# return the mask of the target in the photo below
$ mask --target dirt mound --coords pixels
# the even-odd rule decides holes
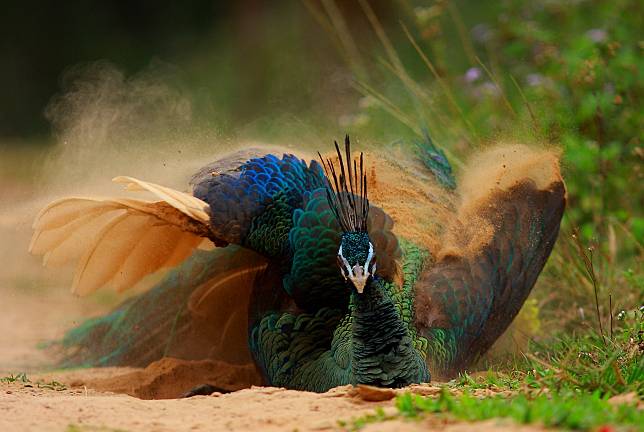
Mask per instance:
[[[198,361],[188,361],[171,358],[164,358],[151,364],[144,369],[138,369],[118,375],[94,378],[90,376],[77,378],[69,382],[70,387],[85,387],[104,392],[122,393],[142,399],[174,399],[191,389],[202,384],[210,384],[228,391],[236,391],[256,385],[261,385],[261,377],[253,365],[234,365],[222,362],[208,360]]]

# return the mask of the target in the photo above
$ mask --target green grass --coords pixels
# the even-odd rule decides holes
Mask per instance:
[[[341,427],[357,430],[368,424],[397,419],[421,420],[430,415],[446,420],[474,422],[498,418],[508,419],[520,424],[538,424],[549,427],[577,430],[589,430],[603,426],[612,426],[632,430],[641,430],[644,423],[644,410],[638,409],[635,403],[612,404],[606,397],[602,397],[599,392],[589,393],[567,391],[542,394],[534,396],[519,394],[511,397],[499,396],[479,398],[466,391],[459,395],[455,395],[445,386],[438,397],[427,397],[406,393],[397,397],[396,402],[397,414],[387,415],[381,407],[373,413],[356,419],[349,423],[339,422]]]
[[[13,373],[9,375],[0,378],[0,383],[29,383],[31,382],[28,378],[25,372],[21,373],[17,373],[15,376]]]
[[[23,384],[23,387],[31,388],[35,386],[37,388],[46,389],[56,391],[63,391],[67,389],[67,386],[64,384],[55,380],[47,382],[40,380],[33,382],[28,377],[24,372],[14,374],[10,374],[7,376],[0,378],[0,383],[16,383]]]
[[[341,426],[357,430],[369,424],[396,419],[408,419],[421,420],[428,415],[436,416],[445,420],[474,422],[492,419],[508,419],[521,424],[539,424],[547,427],[577,430],[589,430],[604,426],[623,428],[627,430],[644,430],[644,410],[637,407],[637,399],[633,397],[633,402],[628,403],[614,404],[609,401],[607,396],[602,397],[599,392],[590,393],[568,391],[543,393],[538,395],[518,394],[509,397],[500,395],[491,397],[479,398],[471,394],[467,389],[460,395],[453,395],[448,388],[444,387],[438,398],[427,397],[406,393],[396,398],[397,414],[387,415],[381,407],[373,413],[354,420],[350,423],[340,423]]]
[[[522,394],[510,398],[499,396],[484,398],[477,398],[466,392],[459,396],[453,395],[445,388],[438,398],[434,398],[408,394],[400,395],[395,402],[401,417],[418,419],[427,414],[443,415],[455,419],[469,421],[479,421],[494,418],[507,418],[522,424],[538,423],[550,427],[556,427],[580,430],[586,430],[603,425],[630,426],[636,427],[644,424],[644,412],[633,405],[624,404],[615,406],[597,392],[591,394],[578,392],[567,392],[543,394],[534,397]]]
[[[591,330],[581,334],[564,334],[545,342],[532,342],[528,352],[523,359],[513,359],[510,363],[497,365],[484,376],[479,375],[475,377],[465,373],[448,385],[454,388],[513,390],[525,392],[537,392],[546,389],[561,391],[583,391],[589,393],[596,392],[608,396],[633,392],[644,398],[644,309],[620,312],[617,321],[621,327],[613,330],[612,335],[604,336]]]
[[[563,336],[551,345],[536,347],[534,353],[529,355],[528,362],[532,370],[526,377],[534,387],[544,387],[559,389],[571,388],[589,391],[599,391],[603,394],[615,395],[620,393],[634,392],[643,397],[644,393],[644,333],[641,319],[636,327],[623,330],[619,338],[604,340],[596,334],[580,336]]]
[[[346,428],[353,430],[358,430],[364,427],[369,424],[373,423],[377,423],[389,420],[393,420],[399,417],[398,415],[387,415],[382,408],[379,407],[375,409],[374,414],[368,414],[348,422],[340,420],[337,422],[339,427]]]

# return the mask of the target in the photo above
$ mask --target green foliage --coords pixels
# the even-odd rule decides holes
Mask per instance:
[[[488,43],[499,49],[498,66],[504,75],[509,73],[525,84],[525,93],[535,108],[542,133],[549,141],[562,143],[564,150],[564,163],[570,200],[569,217],[581,226],[582,233],[588,238],[604,234],[602,226],[610,216],[635,228],[641,225],[641,204],[632,198],[638,194],[637,183],[642,181],[641,163],[644,156],[641,145],[642,106],[644,59],[642,55],[641,30],[642,3],[634,0],[620,0],[612,2],[591,1],[574,4],[544,0],[528,3],[514,0],[505,3],[502,15],[494,25]],[[636,232],[636,239],[642,243],[641,232]]]
[[[621,327],[610,336],[604,336],[592,331],[582,335],[566,335],[556,339],[554,343],[547,345],[535,344],[532,354],[528,356],[528,372],[525,377],[526,385],[535,388],[541,388],[583,390],[589,392],[597,391],[603,394],[613,395],[628,392],[635,392],[644,398],[644,310],[619,313]]]
[[[396,405],[402,418],[418,418],[425,414],[437,414],[468,421],[479,421],[494,418],[508,418],[522,424],[540,423],[548,427],[561,427],[585,430],[602,425],[611,424],[625,426],[638,426],[644,422],[644,412],[633,405],[624,404],[615,406],[597,392],[592,394],[567,392],[563,393],[542,394],[534,397],[520,395],[509,398],[501,396],[478,398],[465,391],[461,396],[454,396],[444,388],[438,398],[425,397],[406,393],[397,398]]]

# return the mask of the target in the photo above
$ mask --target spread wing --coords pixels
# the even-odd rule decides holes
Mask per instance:
[[[439,252],[435,265],[421,274],[416,286],[416,323],[420,333],[430,341],[428,359],[433,376],[449,378],[468,367],[483,354],[508,327],[528,296],[554,245],[565,206],[565,187],[560,175],[556,158],[540,155],[520,155],[515,161],[504,159],[498,154],[498,160],[503,162],[502,174],[497,175],[489,168],[475,194],[464,200],[445,237],[443,249]],[[485,165],[489,166],[494,163],[488,159]]]
[[[30,253],[44,256],[43,263],[50,268],[75,263],[76,267],[71,292],[81,295],[86,295],[108,284],[118,291],[122,291],[135,285],[146,276],[159,270],[177,265],[190,255],[210,234],[209,226],[208,205],[195,197],[172,189],[128,177],[117,177],[114,182],[124,183],[129,190],[146,190],[159,197],[162,201],[148,201],[137,199],[99,198],[64,198],[51,203],[39,213],[33,225],[34,232],[30,246]]]

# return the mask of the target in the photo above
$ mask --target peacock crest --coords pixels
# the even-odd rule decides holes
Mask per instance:
[[[346,161],[344,160],[338,142],[334,141],[336,152],[338,157],[339,169],[338,173],[330,157],[325,160],[319,152],[318,154],[323,165],[327,180],[326,192],[329,205],[343,232],[358,232],[363,233],[367,232],[367,225],[369,206],[367,180],[364,168],[364,157],[361,151],[358,164],[352,157],[350,138],[346,134],[345,139],[345,149]]]

